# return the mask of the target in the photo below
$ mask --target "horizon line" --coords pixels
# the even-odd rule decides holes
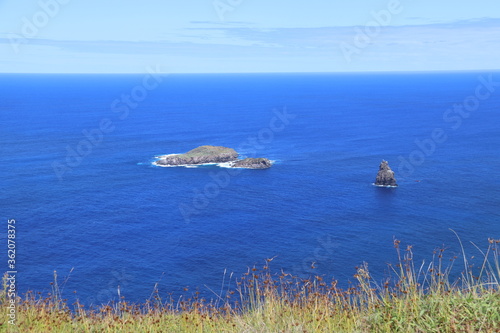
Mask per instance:
[[[377,70],[355,71],[292,71],[288,72],[282,71],[271,72],[273,71],[265,72],[159,72],[160,75],[194,75],[213,74],[217,75],[232,74],[352,74],[395,73],[443,73],[466,72],[495,72],[500,71],[500,68],[496,69],[452,69],[438,70],[434,69],[426,70]],[[17,75],[21,74],[32,75],[43,75],[47,74],[54,75],[140,75],[148,73],[146,72],[0,72],[0,75]]]

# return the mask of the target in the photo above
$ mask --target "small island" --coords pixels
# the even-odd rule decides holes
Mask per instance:
[[[183,154],[175,154],[159,156],[157,161],[153,162],[156,166],[189,166],[207,164],[229,163],[227,166],[236,168],[259,169],[265,169],[270,168],[272,164],[270,160],[266,158],[254,158],[238,159],[239,154],[234,149],[220,146],[216,146],[204,145],[189,151]]]
[[[383,160],[380,165],[378,173],[374,185],[381,187],[397,187],[398,185],[396,182],[394,171],[391,170],[387,161]]]
[[[247,158],[245,159],[236,161],[235,163],[230,166],[237,168],[263,169],[270,168],[272,164],[271,165],[271,161],[265,158]]]

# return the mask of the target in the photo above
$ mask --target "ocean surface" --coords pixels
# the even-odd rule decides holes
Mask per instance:
[[[355,267],[367,262],[375,279],[381,280],[388,276],[388,263],[397,263],[393,239],[412,246],[417,263],[431,260],[435,249],[445,246],[445,259],[461,255],[460,244],[452,228],[462,240],[468,257],[482,257],[470,242],[485,250],[489,238],[500,238],[500,82],[500,72],[464,72],[450,73],[162,75],[0,75],[0,109],[1,239],[3,250],[0,257],[3,269],[7,272],[7,219],[16,219],[18,293],[31,290],[49,293],[56,270],[64,298],[78,298],[85,304],[99,304],[118,299],[118,288],[128,301],[143,302],[151,296],[156,284],[162,296],[199,292],[214,299],[221,289],[235,287],[235,280],[250,268],[263,266],[267,258],[274,258],[270,268],[304,277],[315,275],[338,279],[344,285],[354,280]],[[194,168],[163,168],[152,165],[156,155],[181,153],[205,144],[233,147],[243,156],[267,157],[275,162],[268,170],[231,170],[212,165]],[[398,179],[399,188],[380,188],[372,186],[381,160],[388,160]],[[464,263],[455,262],[456,275],[461,272]]]

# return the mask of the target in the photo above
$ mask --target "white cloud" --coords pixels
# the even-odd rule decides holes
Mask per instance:
[[[245,28],[233,25],[210,28],[194,28],[179,30],[163,36],[163,40],[142,42],[112,41],[72,41],[41,39],[32,39],[20,47],[22,58],[13,53],[6,35],[0,36],[0,46],[5,52],[0,52],[0,71],[10,71],[14,68],[32,68],[39,64],[41,72],[48,67],[57,72],[58,63],[67,70],[68,66],[63,62],[72,63],[71,57],[78,57],[87,64],[75,68],[91,68],[93,63],[99,64],[99,68],[106,68],[105,62],[109,60],[112,67],[131,59],[135,62],[160,61],[169,62],[169,68],[180,72],[192,70],[213,72],[215,68],[225,71],[247,72],[260,71],[355,71],[378,70],[489,69],[500,68],[500,20],[483,19],[448,23],[383,27],[367,46],[359,49],[359,54],[353,54],[351,63],[346,61],[340,49],[341,42],[353,45],[357,33],[354,27],[294,28],[269,29]],[[48,55],[57,61],[43,64]],[[131,66],[123,65],[124,71]]]

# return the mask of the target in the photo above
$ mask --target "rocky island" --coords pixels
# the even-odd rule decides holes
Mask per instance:
[[[222,163],[237,160],[238,154],[234,149],[216,146],[201,146],[186,153],[161,156],[159,160],[155,162],[158,165],[176,166],[177,165],[194,165],[210,163]]]
[[[265,169],[271,167],[271,161],[265,158],[248,158],[241,160],[238,159],[238,154],[234,149],[220,146],[216,146],[205,145],[196,148],[184,154],[176,154],[159,156],[157,161],[154,162],[155,165],[162,166],[179,166],[196,165],[218,163],[228,163],[228,166],[237,168],[260,169]]]
[[[396,187],[398,186],[394,175],[394,171],[391,170],[387,161],[383,160],[380,165],[378,173],[376,177],[375,185],[377,186],[384,187]]]
[[[271,164],[270,160],[269,160],[265,158],[247,158],[245,159],[236,161],[235,163],[230,166],[237,168],[244,168],[259,169],[263,169],[270,168],[272,164]]]

